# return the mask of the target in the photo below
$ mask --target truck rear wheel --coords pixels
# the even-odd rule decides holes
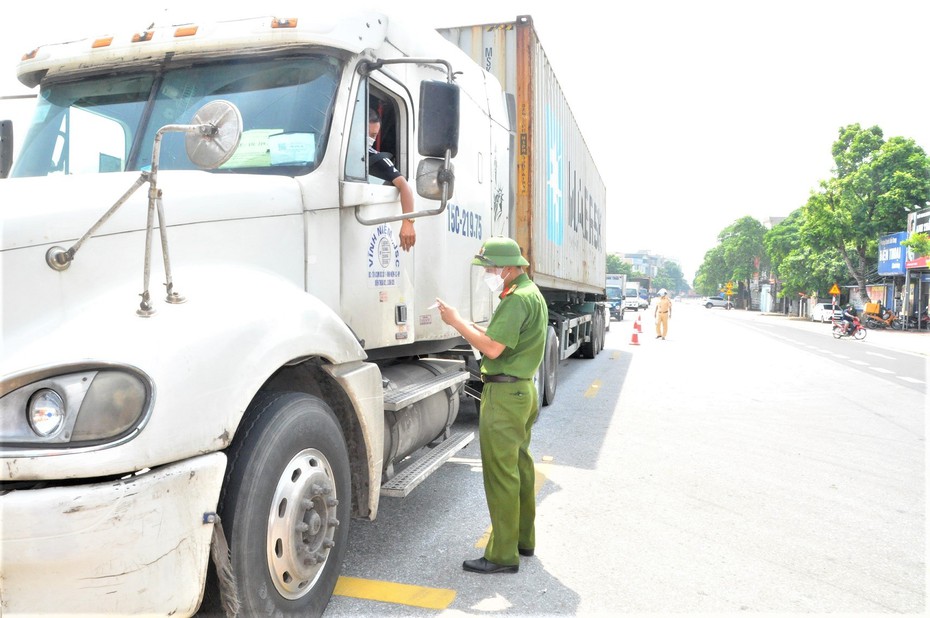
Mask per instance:
[[[278,616],[321,615],[329,601],[339,575],[346,549],[351,498],[348,454],[341,429],[332,411],[322,400],[302,393],[273,393],[260,398],[252,404],[230,450],[226,484],[220,503],[220,512],[230,549],[232,567],[243,616],[272,615]]]
[[[581,344],[579,351],[581,357],[591,359],[595,358],[600,349],[600,339],[602,335],[602,325],[599,324],[599,314],[595,313],[592,318],[590,332],[589,340]]]

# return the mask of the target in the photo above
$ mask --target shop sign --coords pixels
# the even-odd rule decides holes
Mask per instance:
[[[907,239],[907,232],[899,232],[895,234],[889,234],[879,237],[878,242],[878,274],[884,277],[904,274],[904,253],[905,247],[900,244]]]

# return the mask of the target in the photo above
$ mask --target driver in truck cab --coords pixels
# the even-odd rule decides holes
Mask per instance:
[[[368,144],[369,174],[395,186],[400,191],[401,204],[403,213],[411,213],[414,209],[414,197],[412,188],[405,178],[390,159],[389,153],[382,153],[375,149],[375,144],[381,129],[381,115],[374,109],[369,108],[368,129]],[[402,223],[400,233],[400,242],[402,250],[409,251],[414,246],[416,239],[413,219],[405,219]]]

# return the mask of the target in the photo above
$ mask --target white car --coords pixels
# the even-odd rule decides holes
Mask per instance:
[[[821,302],[812,306],[810,312],[810,319],[813,321],[819,321],[822,323],[842,318],[842,308],[838,305],[834,306],[831,302]]]
[[[710,297],[704,297],[701,302],[702,305],[709,309],[715,307],[722,307],[728,309],[732,308],[732,303],[729,299],[722,296],[714,296]]]

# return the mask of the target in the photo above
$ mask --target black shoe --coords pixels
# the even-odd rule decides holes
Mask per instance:
[[[661,335],[657,335],[656,337],[657,339],[661,337]]]
[[[466,571],[485,574],[502,573],[517,573],[520,565],[503,565],[494,563],[487,560],[483,557],[472,560],[467,560],[463,562],[463,569]]]
[[[530,557],[534,556],[534,549],[528,549],[518,548],[518,551],[519,555],[526,557]]]

